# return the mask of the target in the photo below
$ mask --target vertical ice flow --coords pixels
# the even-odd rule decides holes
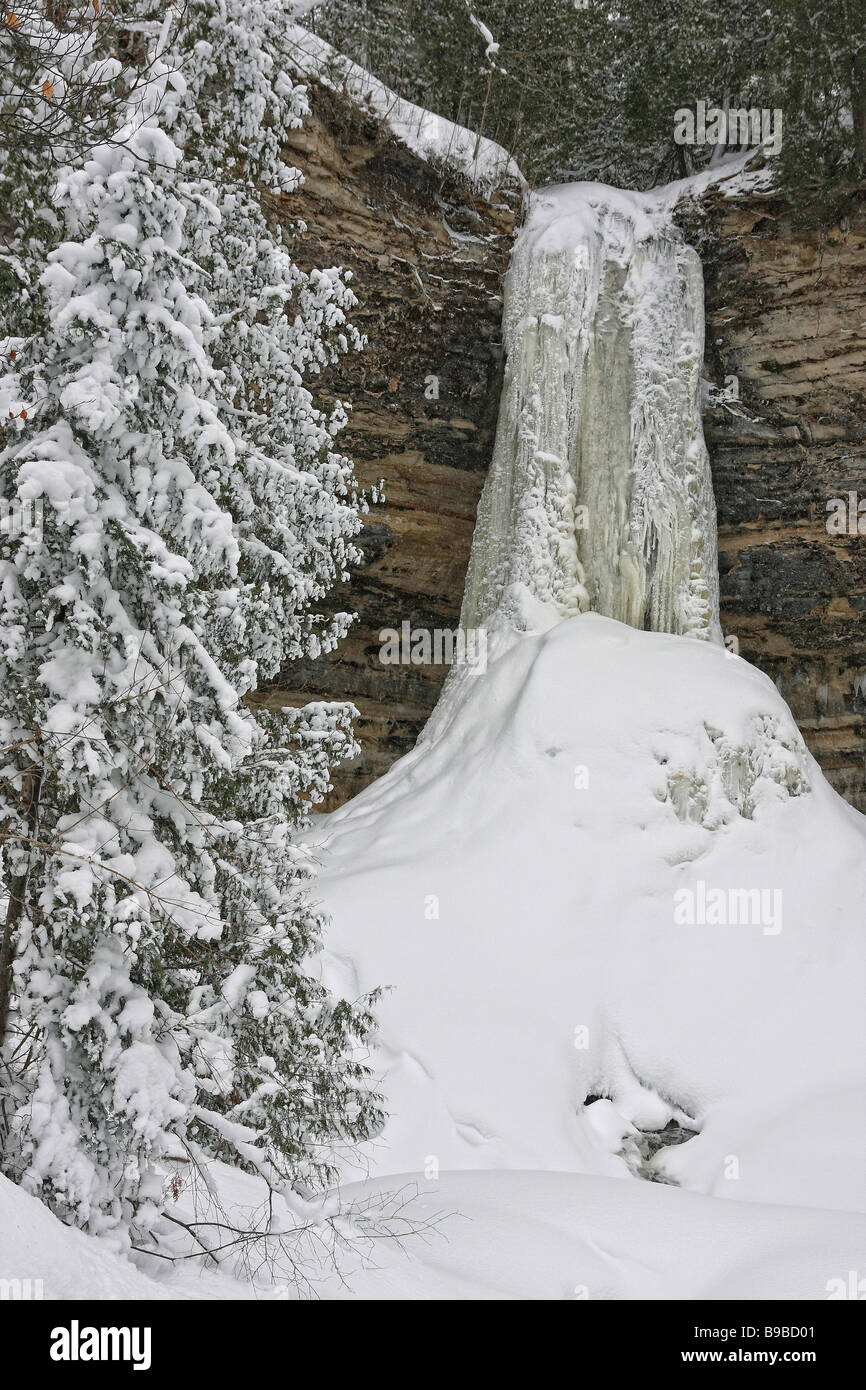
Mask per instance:
[[[564,617],[590,609],[636,627],[720,640],[715,505],[701,419],[700,382],[703,353],[703,285],[699,256],[684,243],[660,201],[595,185],[565,185],[533,194],[527,222],[516,244],[506,282],[504,316],[506,366],[494,455],[479,507],[461,619],[466,629],[500,620],[520,629],[526,599],[541,601]]]

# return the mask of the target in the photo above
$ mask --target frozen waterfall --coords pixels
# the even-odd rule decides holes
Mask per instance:
[[[700,382],[703,353],[703,284],[699,256],[682,241],[663,204],[650,195],[625,194],[597,184],[570,184],[534,193],[527,221],[514,250],[505,288],[504,339],[507,358],[494,456],[480,502],[460,623],[465,630],[486,626],[497,616],[520,628],[526,599],[542,601],[564,617],[589,609],[636,627],[719,640],[716,520],[708,456],[702,432]]]

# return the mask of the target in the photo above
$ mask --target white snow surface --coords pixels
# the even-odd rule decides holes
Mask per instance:
[[[286,25],[285,53],[298,75],[345,93],[384,122],[394,135],[424,160],[440,163],[461,175],[480,193],[488,197],[504,186],[525,187],[525,180],[516,162],[502,146],[433,112],[401,98],[362,67],[341,54],[323,39],[297,24]]]
[[[862,904],[866,887],[865,820],[837,797],[806,750],[783,701],[768,678],[715,644],[634,629],[591,612],[563,621],[540,607],[524,615],[526,632],[496,645],[486,673],[450,683],[434,724],[413,752],[348,806],[317,824],[318,851],[327,857],[318,890],[334,918],[322,967],[333,985],[353,995],[378,983],[394,986],[379,1006],[380,1040],[376,1058],[391,1116],[384,1132],[346,1175],[345,1202],[404,1191],[415,1232],[345,1253],[341,1281],[324,1273],[316,1291],[324,1298],[827,1298],[828,1285],[860,1267],[866,1233]],[[150,1261],[145,1276],[97,1241],[62,1227],[33,1197],[0,1183],[0,1276],[46,1278],[46,1297],[285,1297],[286,1292]],[[782,910],[766,923],[689,925],[675,921],[675,893],[702,880],[710,889],[759,888],[782,891]],[[673,1116],[700,1132],[686,1144],[665,1148],[643,1169],[668,1182],[646,1182],[633,1171],[637,1130],[657,1130]],[[218,1176],[229,1210],[255,1206],[254,1180],[229,1170]]]
[[[842,1213],[716,1201],[660,1185],[561,1173],[562,1172],[449,1172],[436,1182],[419,1182],[412,1208],[414,1221],[432,1223],[422,1242],[383,1243],[366,1269],[348,1269],[346,1287],[331,1277],[318,1288],[321,1297],[387,1300],[478,1299],[609,1300],[618,1299],[823,1299],[832,1280],[845,1282],[851,1269],[861,1268],[866,1218]],[[364,1184],[364,1193],[394,1190],[392,1180]]]
[[[0,1280],[31,1281],[31,1292],[41,1284],[41,1296],[48,1300],[128,1300],[222,1298],[251,1298],[252,1290],[233,1279],[202,1273],[189,1266],[183,1273],[172,1269],[170,1279],[158,1280],[140,1271],[128,1258],[115,1252],[109,1240],[97,1238],[62,1224],[43,1203],[0,1175]],[[14,1298],[14,1292],[2,1293],[2,1298]]]
[[[309,1293],[324,1299],[417,1300],[456,1299],[678,1299],[827,1298],[827,1286],[862,1265],[866,1218],[846,1213],[747,1203],[725,1203],[655,1184],[556,1172],[447,1172],[435,1181],[420,1180],[417,1174],[399,1175],[347,1186],[344,1199],[389,1200],[394,1193],[409,1201],[408,1218],[418,1229],[398,1243],[390,1238],[375,1242],[366,1259],[346,1253],[338,1275],[325,1273]],[[47,1300],[284,1299],[292,1295],[285,1283],[253,1285],[186,1266],[180,1271],[166,1266],[153,1278],[105,1247],[103,1242],[61,1225],[39,1201],[0,1177],[0,1278],[42,1281],[41,1295]]]
[[[375,1173],[420,1172],[431,1155],[443,1169],[541,1169],[626,1177],[631,1126],[650,1131],[687,1116],[698,1135],[652,1160],[656,1174],[718,1199],[864,1210],[866,1153],[863,1095],[866,1047],[862,905],[866,891],[866,822],[834,793],[807,751],[782,698],[764,674],[713,644],[636,629],[588,613],[522,636],[493,657],[485,674],[452,682],[426,736],[390,773],[320,825],[325,868],[318,888],[332,917],[327,968],[333,984],[353,994],[381,983],[395,986],[380,1005],[380,1056],[391,1119],[369,1158]],[[698,895],[760,889],[778,911],[744,924],[681,924],[676,918],[679,889]]]

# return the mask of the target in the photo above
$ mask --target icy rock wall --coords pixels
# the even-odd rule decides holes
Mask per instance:
[[[683,242],[661,202],[597,185],[573,184],[533,194],[528,219],[515,247],[506,281],[504,319],[506,367],[494,455],[479,506],[461,618],[464,629],[480,627],[499,619],[521,629],[527,597],[553,606],[562,618],[589,609],[636,627],[720,641],[715,503],[701,420],[700,380],[703,357],[703,279],[698,255]]]

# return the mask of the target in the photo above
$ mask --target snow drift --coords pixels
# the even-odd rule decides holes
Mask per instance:
[[[319,837],[328,865],[319,886],[333,918],[328,966],[338,987],[359,992],[381,982],[395,987],[381,1005],[381,1053],[392,1120],[370,1158],[376,1172],[420,1171],[431,1154],[443,1168],[534,1168],[626,1175],[629,1137],[678,1121],[696,1136],[653,1157],[652,1172],[716,1197],[863,1208],[864,1131],[862,1103],[866,1033],[860,1002],[866,982],[861,920],[866,878],[864,823],[827,785],[770,680],[715,645],[638,631],[590,613],[523,637],[463,687],[436,739],[422,743],[378,783],[324,822]]]

